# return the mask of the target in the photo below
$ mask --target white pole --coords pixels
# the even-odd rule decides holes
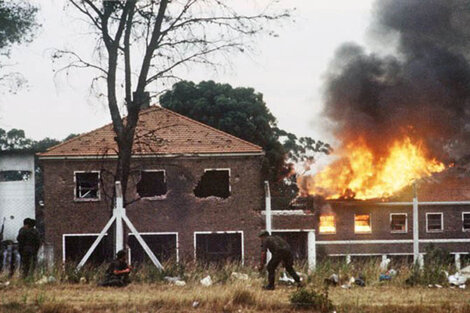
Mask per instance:
[[[115,206],[113,214],[116,216],[116,222],[115,245],[115,254],[119,251],[124,249],[124,230],[123,226],[122,217],[125,213],[123,205],[123,199],[121,183],[117,180],[115,184],[116,193]]]
[[[269,183],[268,181],[265,181],[265,206],[266,226],[266,230],[271,236],[272,232],[272,222],[271,203],[271,199]],[[267,251],[266,261],[269,262],[272,256],[270,251]]]
[[[307,244],[308,248],[308,269],[310,273],[314,272],[315,271],[316,263],[316,241],[315,232],[313,231],[309,231],[308,234],[308,240]]]
[[[114,214],[102,230],[100,234],[99,235],[80,262],[77,267],[77,269],[80,269],[86,262],[100,242],[116,218]]]
[[[151,260],[158,269],[163,270],[163,266],[162,265],[148,246],[140,235],[136,228],[134,226],[125,214],[122,217],[124,221],[135,236],[138,241]]]
[[[413,184],[413,239],[413,261],[415,265],[418,261],[418,265],[420,261],[419,246],[419,224],[418,219],[419,221],[418,210],[418,201],[416,183],[415,181]]]

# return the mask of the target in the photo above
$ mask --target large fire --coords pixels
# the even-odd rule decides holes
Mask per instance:
[[[410,138],[406,137],[390,144],[382,156],[375,156],[364,140],[360,139],[350,143],[339,153],[339,159],[312,177],[307,181],[306,188],[308,194],[322,195],[330,199],[344,198],[367,199],[386,197],[408,185],[414,180],[431,175],[432,173],[439,172],[445,169],[445,165],[435,159],[428,157],[426,151],[420,143],[413,142]]]

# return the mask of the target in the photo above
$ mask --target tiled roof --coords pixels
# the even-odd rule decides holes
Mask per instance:
[[[464,168],[460,167],[458,168],[449,168],[444,171],[422,179],[417,182],[417,194],[419,202],[448,201],[470,201],[470,172]],[[390,198],[389,201],[412,201],[413,195],[412,186],[408,186]]]
[[[204,154],[262,153],[263,151],[261,147],[196,121],[167,109],[156,106],[152,106],[140,113],[134,141],[133,155]],[[98,129],[71,139],[65,142],[50,148],[46,152],[39,154],[40,157],[91,156],[117,155],[117,145],[114,139],[116,137],[111,123]]]

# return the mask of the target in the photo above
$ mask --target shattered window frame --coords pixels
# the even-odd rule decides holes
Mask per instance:
[[[204,238],[208,238],[208,236],[215,235],[223,236],[224,235],[231,237],[231,239],[239,240],[240,255],[240,259],[238,260],[233,259],[232,262],[240,262],[241,265],[244,265],[245,259],[245,255],[244,230],[236,230],[234,231],[196,231],[193,233],[194,247],[193,245],[194,253],[194,259],[196,262],[211,263],[218,263],[222,260],[214,260],[214,255],[218,254],[221,255],[226,255],[230,253],[224,253],[213,251],[204,251],[206,252],[210,252],[206,255],[202,255],[197,252],[205,252],[199,250],[201,249],[206,250],[200,245],[198,250],[198,236],[200,236],[204,239],[199,240],[199,245],[206,243]],[[239,236],[239,238],[233,237],[234,236]],[[202,240],[205,243],[201,243]],[[231,258],[228,255],[227,258]]]
[[[74,171],[74,201],[80,202],[95,201],[100,201],[101,199],[101,192],[100,194],[101,184],[100,179],[101,179],[100,175],[100,171],[93,170],[91,171]],[[89,192],[93,190],[96,190],[96,197],[87,197],[79,196],[80,191],[81,192],[78,179],[77,178],[77,174],[97,174],[97,181],[96,188],[86,187],[83,189],[88,189],[88,193]]]
[[[204,173],[201,177],[193,191],[194,195],[198,198],[202,199],[210,197],[215,197],[223,199],[226,199],[232,196],[232,192],[230,180],[231,180],[231,169],[229,168],[206,168],[205,170],[204,168]],[[227,185],[228,183],[228,193],[227,197],[211,194],[210,195],[198,196],[195,191],[199,188],[204,176],[204,175],[209,172],[227,172],[228,174]]]
[[[319,218],[319,222],[318,229],[319,234],[325,235],[332,234],[336,234],[336,215],[331,213],[327,213],[325,214],[320,214]],[[322,220],[321,222],[323,216],[324,218],[328,217],[332,217],[333,221],[333,226],[329,226],[331,227],[335,227],[333,231],[322,230],[322,225],[321,227]]]
[[[166,195],[168,194],[167,177],[165,169],[146,169],[140,171],[140,178],[138,182],[137,182],[135,186],[136,190],[136,193],[143,199],[157,200],[161,200],[166,199]],[[163,173],[163,182],[165,189],[165,193],[160,195],[145,196],[141,196],[138,190],[139,188],[138,186],[141,181],[142,177],[142,173]]]
[[[372,232],[372,223],[371,214],[369,213],[361,213],[359,214],[354,214],[354,233],[357,234],[371,234]],[[357,222],[361,221],[361,220],[357,218],[362,216],[368,216],[368,224],[369,230],[359,230],[358,226],[362,226],[366,227],[363,225],[358,225]]]
[[[465,232],[469,232],[470,230],[470,212],[462,212],[462,231]],[[468,227],[465,227],[466,223]],[[466,220],[467,217],[467,222]]]
[[[428,213],[426,213],[426,232],[429,233],[443,232],[444,228],[443,212],[430,212]],[[433,225],[435,221],[432,221],[431,226],[429,217],[431,216],[435,216],[439,215],[440,217],[439,221],[440,221],[439,225],[440,227],[439,229],[435,228],[435,230],[434,227],[438,224]],[[431,230],[430,227],[430,226],[433,227]]]
[[[408,231],[408,218],[407,213],[390,213],[390,229],[391,233],[407,233]],[[394,219],[392,219],[396,216],[404,216],[405,218],[404,225],[404,229],[393,229],[394,221]],[[401,224],[396,224],[399,225]]]

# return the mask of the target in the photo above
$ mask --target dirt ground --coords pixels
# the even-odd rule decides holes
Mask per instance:
[[[64,284],[38,285],[14,284],[0,290],[0,312],[76,313],[97,312],[224,312],[240,313],[245,312],[291,312],[295,310],[289,302],[289,296],[296,288],[281,286],[274,291],[262,291],[258,285],[251,286],[238,282],[224,285],[207,287],[192,285],[181,287],[164,284],[136,284],[120,289],[96,287],[90,284]],[[403,288],[391,286],[358,287],[347,290],[336,287],[329,289],[329,295],[338,312],[470,312],[470,290],[443,288]]]

